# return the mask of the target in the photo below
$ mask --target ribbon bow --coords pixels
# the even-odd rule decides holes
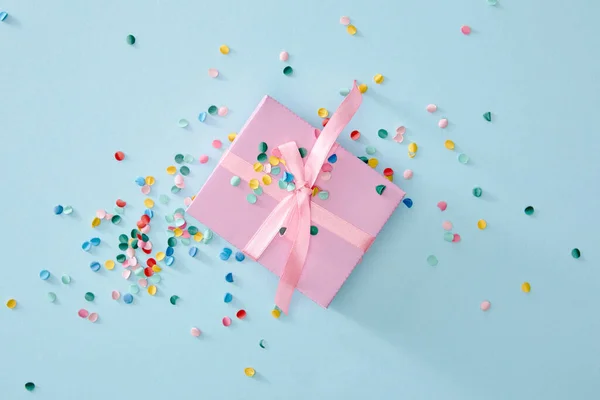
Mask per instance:
[[[332,116],[318,137],[304,164],[296,142],[288,142],[278,147],[286,163],[286,167],[295,179],[295,189],[276,206],[244,248],[244,252],[254,259],[258,259],[270,244],[281,227],[287,227],[286,232],[292,243],[285,267],[281,276],[274,303],[287,315],[292,295],[298,283],[307,257],[310,240],[311,208],[311,200],[312,188],[325,161],[329,152],[340,134],[349,122],[360,106],[362,100],[362,96],[354,80],[352,89]]]

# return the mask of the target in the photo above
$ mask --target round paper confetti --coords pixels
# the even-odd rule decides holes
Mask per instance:
[[[363,83],[363,84],[358,85],[359,91],[363,94],[367,92],[368,88],[368,86],[367,85]]]
[[[121,161],[125,158],[125,154],[121,151],[117,151],[114,155],[114,156],[117,161]]]
[[[372,146],[368,146],[365,151],[369,155],[374,155],[376,152],[376,148]]]
[[[387,130],[383,129],[379,129],[378,132],[378,136],[383,139],[387,138],[388,137],[388,133]]]
[[[194,337],[199,337],[201,334],[201,330],[196,327],[192,327],[190,331],[190,334]]]
[[[68,215],[70,215],[73,211],[73,207],[69,206],[65,206],[63,212],[63,214]]]
[[[349,94],[350,90],[346,88],[343,88],[339,90],[339,94],[343,96],[347,96]]]
[[[39,274],[40,279],[44,280],[48,280],[50,278],[51,274],[49,271],[45,270],[41,270]]]
[[[521,290],[526,293],[529,293],[531,290],[531,286],[529,282],[523,282],[521,286]]]
[[[69,275],[63,274],[61,278],[61,282],[64,284],[70,284],[71,280],[71,277]]]
[[[111,298],[114,300],[118,300],[120,297],[121,296],[119,291],[113,290],[111,294]]]
[[[132,294],[128,293],[126,293],[123,297],[123,301],[127,304],[131,304],[133,302],[133,298]]]
[[[233,297],[230,293],[226,293],[224,297],[224,302],[226,303],[230,303],[232,301]]]
[[[340,24],[346,26],[350,24],[350,18],[346,16],[342,16],[341,18],[340,16]]]
[[[216,149],[220,149],[222,146],[222,142],[220,140],[216,139],[212,141],[212,147]]]
[[[443,129],[447,127],[448,125],[448,120],[444,118],[445,119],[440,119],[438,123],[438,126]]]
[[[454,234],[453,237],[452,242],[460,242],[461,238],[462,237],[458,234]]]
[[[580,250],[578,248],[574,248],[573,250],[572,248],[571,254],[574,259],[576,259],[580,258],[581,254]]]
[[[435,255],[431,255],[427,257],[427,263],[431,266],[436,266],[438,264],[438,260],[436,256]]]
[[[431,113],[435,113],[433,112],[437,111],[437,106],[434,104],[429,104],[428,106],[427,104],[426,110]]]
[[[178,126],[181,128],[186,128],[189,124],[188,120],[184,119],[180,119],[178,122]]]
[[[447,207],[447,203],[445,201],[441,201],[437,203],[437,207],[442,211],[445,211]]]
[[[176,305],[177,301],[179,300],[179,296],[175,295],[172,295],[169,300],[172,305]]]
[[[202,155],[199,157],[199,161],[202,165],[203,164],[207,163],[209,158],[208,157],[207,155]]]
[[[487,225],[487,222],[484,220],[482,219],[477,222],[477,227],[481,230],[482,230],[486,229]]]
[[[237,135],[236,133],[232,133],[228,134],[228,139],[231,143],[232,142],[236,139]]]
[[[454,150],[455,148],[455,143],[451,140],[446,140],[444,144],[445,148],[449,150]]]
[[[230,50],[230,48],[226,45],[221,45],[219,49],[219,50],[221,53],[221,54],[225,55],[229,54]]]
[[[54,207],[54,212],[57,216],[58,215],[62,214],[64,209],[63,206],[59,205],[58,205]]]
[[[351,35],[355,35],[357,32],[357,28],[353,25],[349,24],[348,26],[347,24],[347,33]]]
[[[98,316],[99,317],[97,313],[92,313],[88,316],[88,320],[93,323],[94,323],[98,320]]]
[[[224,106],[220,106],[218,110],[218,115],[224,117],[222,116],[226,116],[228,113],[228,107]]]
[[[231,318],[226,316],[222,320],[222,324],[226,327],[230,326],[232,321]]]
[[[218,111],[218,110],[217,106],[213,105],[211,105],[210,107],[209,105],[208,112],[209,114],[215,116],[213,115],[217,115]]]
[[[55,302],[57,297],[55,293],[53,292],[48,292],[47,297],[49,302],[53,303],[54,302]]]
[[[384,79],[383,75],[381,74],[376,74],[373,78],[373,79],[376,84],[380,84],[383,83]]]
[[[90,262],[90,268],[93,272],[97,272],[99,271],[101,266],[99,262],[95,261],[94,260],[91,264]]]
[[[201,122],[205,122],[205,121],[207,117],[207,113],[205,112],[200,112],[198,116],[198,120]]]
[[[444,221],[442,224],[443,229],[447,231],[453,230],[452,229],[453,225],[452,224],[450,221]]]
[[[95,295],[91,292],[86,292],[84,297],[86,301],[90,302],[94,300],[95,299]]]
[[[413,176],[413,171],[409,169],[408,169],[404,171],[403,174],[404,179],[411,180]]]
[[[489,301],[485,300],[480,305],[480,309],[483,311],[488,311],[490,309],[491,305],[491,303]]]
[[[286,76],[291,76],[293,73],[293,68],[290,66],[285,66],[283,70],[283,74]]]
[[[264,349],[266,348],[266,341],[263,339],[262,338],[259,342],[259,346]]]
[[[244,372],[247,377],[251,377],[255,376],[255,372],[254,368],[249,367],[244,369]]]
[[[240,310],[236,313],[236,317],[239,319],[243,319],[245,318],[247,314],[245,310],[242,309]]]
[[[280,318],[281,314],[281,311],[278,309],[276,308],[272,310],[271,313],[272,316],[277,319]]]
[[[534,207],[530,206],[527,206],[524,210],[525,214],[529,216],[533,215],[534,213]]]
[[[313,225],[313,226],[310,227],[310,234],[314,236],[318,234],[319,230],[318,227],[317,227]]]
[[[467,164],[469,162],[469,158],[466,154],[460,153],[457,158],[459,162],[463,164]]]
[[[35,389],[35,384],[32,382],[28,382],[25,384],[25,388],[26,390],[31,392],[32,391]]]
[[[280,60],[285,62],[286,61],[289,59],[289,53],[285,51],[283,51],[279,54],[279,58]]]
[[[6,306],[10,309],[14,309],[16,307],[17,303],[18,302],[14,299],[10,299],[6,302]]]
[[[154,285],[149,285],[147,289],[148,294],[150,294],[152,296],[156,295],[157,291],[157,287]]]
[[[78,312],[79,317],[83,318],[87,318],[89,314],[89,312],[88,311],[84,309],[80,309]]]
[[[464,24],[461,28],[461,32],[465,35],[469,35],[471,32],[471,28],[469,26],[465,25]]]
[[[208,71],[208,73],[209,77],[213,78],[217,78],[219,76],[219,72],[218,70],[214,68],[210,68]]]
[[[472,191],[473,196],[477,197],[481,197],[482,195],[482,189],[479,187],[474,187]]]
[[[322,118],[326,118],[329,114],[328,110],[324,108],[319,108],[317,112],[318,116]]]
[[[132,35],[131,34],[126,37],[126,42],[130,45],[134,45],[136,41],[136,38]]]

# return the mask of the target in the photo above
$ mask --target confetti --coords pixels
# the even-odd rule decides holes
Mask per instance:
[[[473,196],[477,197],[481,197],[482,195],[482,189],[479,187],[474,187],[472,191]]]
[[[434,104],[430,104],[426,106],[426,110],[430,113],[433,113],[437,111],[437,106]]]
[[[467,164],[469,162],[469,158],[466,154],[460,153],[457,158],[459,162],[463,164]]]
[[[293,73],[293,68],[290,66],[285,66],[283,70],[283,74],[286,76],[291,76]]]
[[[132,294],[128,293],[126,293],[123,297],[123,299],[124,303],[129,304],[131,304],[133,302],[133,298]]]
[[[93,272],[97,272],[99,271],[101,266],[99,262],[95,261],[94,260],[91,264],[90,262],[90,268]]]
[[[367,146],[365,151],[368,155],[372,155],[376,153],[376,148],[372,146]]]
[[[489,310],[491,306],[491,303],[487,300],[486,300],[482,302],[481,301],[480,308],[483,312],[484,310],[484,312]]]
[[[485,220],[481,219],[477,221],[477,227],[481,230],[482,230],[486,229],[487,225],[487,222]]]
[[[5,21],[8,16],[8,13],[3,11],[1,12],[0,13],[0,21]]]
[[[576,259],[580,258],[581,254],[580,250],[577,248],[573,248],[571,252],[571,256],[575,259]]]
[[[226,303],[230,303],[232,301],[233,297],[230,293],[226,293],[224,297],[224,302]]]
[[[340,21],[339,21],[342,25],[346,26],[350,24],[350,18],[346,16],[342,16],[341,18],[340,16]]]
[[[327,191],[322,191],[318,193],[318,195],[319,199],[323,200],[327,200],[329,197],[329,192]]]
[[[134,45],[136,41],[136,38],[132,35],[131,34],[126,37],[126,42],[130,45]]]
[[[465,35],[469,35],[471,32],[471,28],[469,26],[465,25],[464,25],[462,26],[461,27],[461,32]]]
[[[453,226],[451,222],[449,221],[444,221],[442,224],[442,228],[447,231],[451,231]]]
[[[89,312],[88,311],[84,309],[80,309],[78,312],[79,317],[83,318],[87,318],[89,314]]]
[[[328,157],[327,161],[332,164],[336,163],[338,159],[337,155],[336,154],[332,154],[332,155]]]
[[[454,150],[455,148],[455,143],[451,140],[446,140],[444,144],[445,148],[449,150]]]
[[[227,274],[226,273],[225,279],[226,281],[231,283],[234,282],[233,275],[231,272]]]
[[[530,206],[528,206],[524,209],[524,213],[529,216],[533,215],[534,213],[534,207]]]
[[[380,195],[384,194],[383,193],[386,188],[386,186],[384,185],[377,185],[376,188],[376,192]]]
[[[48,270],[41,270],[39,274],[40,279],[44,280],[48,280],[50,278],[51,274]]]
[[[232,133],[228,134],[228,139],[231,143],[232,142],[236,139],[237,135],[236,133]]]
[[[97,313],[92,313],[88,316],[88,320],[93,323],[94,323],[98,320],[98,316],[99,317]]]
[[[212,141],[212,147],[216,149],[220,149],[222,146],[222,142],[220,140],[216,139]]]
[[[235,255],[235,259],[239,262],[240,262],[244,261],[245,257],[245,255],[241,252],[237,251]]]
[[[203,164],[207,163],[209,158],[208,157],[207,155],[202,155],[199,157],[199,161],[202,165]]]
[[[12,309],[14,309],[17,305],[17,301],[14,299],[9,299],[6,303],[7,308]]]
[[[445,211],[447,207],[447,203],[445,201],[441,201],[437,203],[437,207],[442,211]]]
[[[404,198],[402,201],[404,205],[408,208],[411,208],[413,206],[413,202],[412,199],[408,198]]]
[[[65,206],[63,212],[66,215],[70,215],[73,211],[73,207],[69,206]]]
[[[368,86],[367,85],[363,83],[363,84],[358,85],[359,91],[363,94],[367,92],[368,88]]]
[[[263,339],[262,338],[259,342],[259,346],[264,349],[266,348],[266,341]]]
[[[208,112],[209,114],[215,116],[213,115],[217,115],[218,111],[218,110],[217,106],[213,105],[211,105],[210,107],[209,105]]]
[[[281,315],[281,311],[277,308],[276,308],[271,311],[271,314],[274,318],[279,319]]]
[[[231,318],[226,316],[226,317],[223,318],[222,321],[223,326],[227,327],[230,326],[232,321]]]
[[[230,50],[230,48],[226,45],[222,45],[219,48],[219,52],[220,50],[221,54],[225,55],[229,54]]]
[[[483,117],[486,121],[491,122],[492,118],[492,116],[491,112],[487,112],[483,114]]]
[[[242,309],[240,310],[236,313],[236,317],[239,319],[244,319],[247,315],[246,311]]]
[[[289,59],[289,53],[285,51],[281,51],[283,52],[280,52],[279,57],[280,60],[285,62],[286,61]]]
[[[205,112],[200,112],[198,116],[198,120],[201,122],[205,122],[205,121],[207,117],[207,113]]]
[[[438,260],[436,256],[434,255],[429,255],[427,258],[427,263],[431,266],[436,266],[438,264]]]
[[[55,302],[57,297],[55,293],[53,292],[48,292],[47,297],[49,302],[53,303],[54,302]]]
[[[523,282],[521,286],[521,290],[526,293],[529,293],[531,290],[531,286],[529,282]]]
[[[85,300],[89,302],[93,301],[95,299],[95,295],[91,292],[86,292],[84,296]]]
[[[111,294],[111,298],[114,300],[118,300],[121,296],[119,291],[113,290]]]
[[[191,257],[195,257],[197,255],[198,249],[197,247],[193,246],[189,249],[189,252],[188,252]]]
[[[179,296],[175,295],[172,295],[169,300],[172,305],[176,305],[177,301],[179,300]]]
[[[201,330],[196,327],[192,327],[190,331],[190,334],[194,337],[199,337],[201,334]]]
[[[438,121],[438,126],[443,129],[447,127],[448,125],[448,120],[444,118]]]
[[[122,151],[118,151],[114,154],[114,158],[118,161],[120,161],[124,160],[125,156],[125,155]]]
[[[25,385],[25,389],[30,392],[34,390],[35,388],[35,384],[32,382],[27,382]],[[1,12],[0,15],[0,20],[3,20],[1,16]]]
[[[63,213],[64,209],[63,206],[59,205],[58,205],[54,207],[54,211],[55,215],[59,215]]]
[[[63,274],[61,278],[61,282],[64,284],[70,284],[71,280],[71,277],[69,275],[65,274]]]
[[[350,90],[346,88],[343,88],[339,90],[339,94],[343,96],[347,96],[349,94]]]
[[[157,291],[157,287],[154,285],[149,285],[147,289],[148,294],[152,296],[156,295]]]
[[[404,171],[403,174],[404,179],[411,180],[413,176],[413,171],[409,169],[408,169]]]
[[[417,144],[413,142],[411,142],[408,147],[408,154],[409,158],[414,158],[416,155],[418,148]]]
[[[462,237],[458,234],[454,234],[453,237],[452,242],[460,242],[461,238]]]
[[[213,78],[217,78],[219,76],[219,72],[218,70],[214,68],[210,68],[208,71],[208,73],[209,77]]]
[[[328,117],[329,113],[327,109],[323,108],[319,108],[317,111],[317,113],[320,118],[324,118]]]
[[[348,26],[347,24],[347,33],[351,35],[355,35],[357,32],[357,28],[353,25],[349,24]]]
[[[378,132],[378,136],[383,139],[387,138],[388,137],[388,133],[387,130],[383,129],[379,129]]]
[[[444,240],[448,242],[452,242],[454,238],[454,235],[450,232],[445,232],[443,238],[444,236]]]
[[[178,122],[178,126],[181,128],[185,128],[188,127],[189,123],[187,119],[180,119]]]

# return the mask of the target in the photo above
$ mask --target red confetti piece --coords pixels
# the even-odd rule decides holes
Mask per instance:
[[[146,262],[146,264],[149,266],[147,267],[151,267],[157,264],[156,260],[153,258],[149,258]]]
[[[437,203],[437,207],[442,211],[445,211],[447,207],[447,203],[445,201],[441,201]]]
[[[394,172],[392,168],[385,168],[383,172],[384,176],[393,176]]]
[[[119,207],[125,207],[127,203],[124,201],[120,199],[117,199],[116,201],[116,205]]]
[[[242,309],[240,310],[236,313],[237,318],[239,319],[243,319],[245,318],[247,314],[245,310]]]
[[[329,118],[326,118],[322,120],[322,126],[325,127],[329,121]]]
[[[146,267],[144,270],[144,272],[145,276],[149,277],[153,275],[154,273],[151,267]]]
[[[117,151],[114,155],[114,156],[117,161],[121,161],[125,158],[125,154],[121,151]]]
[[[361,134],[360,133],[358,130],[355,130],[350,133],[350,138],[355,141],[359,139]]]

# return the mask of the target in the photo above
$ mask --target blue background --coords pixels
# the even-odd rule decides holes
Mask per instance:
[[[494,8],[482,0],[292,1],[4,1],[0,6],[11,15],[0,26],[0,167],[2,195],[0,202],[2,273],[0,280],[0,397],[7,399],[302,399],[594,399],[600,390],[598,231],[599,140],[596,114],[600,104],[597,1],[501,0]],[[166,268],[155,298],[142,292],[131,306],[110,299],[111,290],[126,292],[129,284],[120,277],[121,267],[92,273],[88,263],[116,257],[117,234],[130,231],[143,209],[143,196],[133,181],[136,176],[154,175],[157,180],[150,197],[169,193],[170,205],[157,204],[151,237],[160,251],[166,240],[164,216],[200,188],[221,154],[209,144],[239,130],[263,95],[269,94],[318,127],[318,107],[334,111],[342,99],[338,89],[348,87],[354,78],[369,85],[362,107],[340,139],[355,155],[364,155],[365,145],[377,146],[380,166],[396,170],[395,180],[415,202],[412,210],[401,205],[327,311],[296,294],[290,315],[277,320],[270,316],[277,279],[258,264],[217,259],[225,242],[218,237],[194,260],[178,245],[174,268]],[[194,164],[184,192],[171,196],[172,178],[164,172],[176,153],[211,156],[209,165]],[[91,229],[90,222],[98,208],[111,210],[117,197],[129,201],[123,223]],[[200,123],[195,116],[212,104],[229,106],[230,114]],[[399,124],[408,128],[403,145],[376,137],[380,127],[393,132]],[[248,312],[248,319],[224,329],[220,320],[243,306]],[[472,161],[464,166],[442,144],[450,138]],[[441,223],[450,220],[462,242],[445,243]],[[284,77],[278,54],[287,49],[295,75]],[[81,242],[100,235],[103,244],[88,254],[80,250]],[[96,325],[76,317],[82,306],[101,315]],[[353,38],[338,21],[348,14],[359,31]],[[72,205],[76,211],[70,216],[52,214],[55,204]],[[406,157],[410,140],[420,145],[416,159]],[[43,282],[37,276],[42,268],[53,272],[52,280]],[[348,140],[352,128],[363,132],[358,143]],[[242,374],[247,365],[258,370],[254,380]],[[69,287],[58,282],[64,272],[74,277]],[[206,76],[210,66],[222,71],[218,80]],[[230,306],[221,300],[227,290],[237,299]],[[437,268],[426,265],[429,253],[440,259]],[[14,311],[3,306],[10,297],[20,302]],[[30,395],[22,386],[29,380],[39,387]],[[117,149],[127,153],[122,164],[112,158]],[[59,295],[55,305],[45,300],[50,289]],[[478,308],[485,298],[493,303],[489,313]],[[193,325],[204,331],[200,339],[188,334]],[[180,117],[192,122],[187,130],[176,127]],[[134,48],[124,42],[130,32],[138,38]],[[97,294],[93,305],[83,299],[87,290]],[[382,86],[372,83],[376,72],[386,76]],[[412,181],[401,179],[405,168],[415,171]],[[424,111],[429,102],[439,105],[436,115]],[[167,301],[173,293],[182,297],[176,308]],[[436,126],[443,116],[451,122],[445,131]],[[459,32],[463,23],[473,27],[470,37]],[[221,43],[232,47],[229,56],[218,53]],[[440,199],[449,202],[444,214],[435,207]],[[475,226],[481,217],[489,222],[485,232]],[[471,196],[473,186],[483,187],[482,198]],[[237,279],[233,286],[223,279],[231,270]],[[575,246],[583,252],[579,261],[569,255]],[[536,207],[532,218],[522,212],[527,204]],[[524,280],[532,284],[531,294],[520,291]],[[481,117],[486,110],[494,114],[490,124]],[[266,351],[258,347],[260,338],[268,342]]]

